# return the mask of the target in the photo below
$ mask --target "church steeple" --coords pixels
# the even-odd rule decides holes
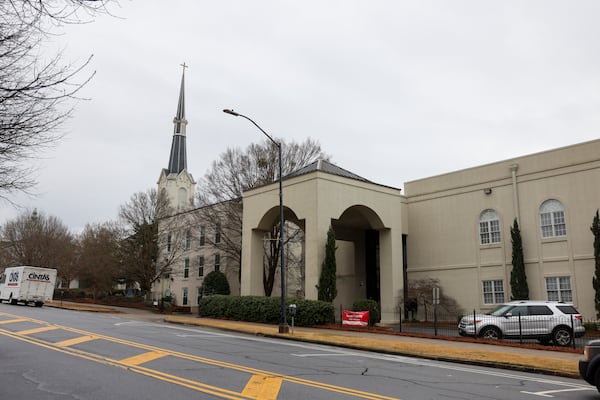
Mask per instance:
[[[168,173],[173,173],[177,174],[187,168],[186,141],[186,131],[187,121],[185,118],[185,96],[184,92],[185,72],[187,66],[184,62],[182,65],[183,69],[178,103],[176,115],[173,120],[174,126],[174,131],[168,168],[167,167]]]
[[[187,68],[186,63],[182,64],[183,69],[177,109],[176,115],[173,120],[174,125],[174,129],[168,167],[161,170],[161,174],[157,183],[159,192],[164,192],[169,200],[170,205],[173,211],[181,212],[190,209],[194,206],[195,181],[187,169],[186,140],[186,131],[187,121],[185,117],[185,96],[184,92],[185,74],[185,68]]]

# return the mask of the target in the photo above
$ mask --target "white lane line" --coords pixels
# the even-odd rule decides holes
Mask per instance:
[[[355,357],[358,355],[354,354],[333,353],[316,353],[298,354],[292,353],[289,355],[299,357],[329,357],[348,356]]]
[[[579,388],[562,389],[558,390],[552,390],[537,392],[521,391],[521,393],[534,395],[542,397],[555,397],[551,395],[553,394],[567,392],[584,391],[591,390],[589,391],[596,390],[592,387],[583,387]]]

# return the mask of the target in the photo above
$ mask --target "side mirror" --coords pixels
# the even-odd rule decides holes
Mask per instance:
[[[511,317],[514,315],[510,312],[507,312],[504,316],[507,318]]]

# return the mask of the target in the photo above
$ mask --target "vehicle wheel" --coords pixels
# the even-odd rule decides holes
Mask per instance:
[[[479,336],[485,339],[487,339],[496,340],[501,339],[501,333],[499,329],[495,327],[491,326],[489,327],[484,327],[480,332]]]
[[[38,302],[40,301],[36,302],[35,303],[35,307],[41,307],[43,306],[43,302]]]
[[[552,340],[555,345],[563,347],[570,345],[573,339],[570,328],[564,326],[556,327],[552,333]]]

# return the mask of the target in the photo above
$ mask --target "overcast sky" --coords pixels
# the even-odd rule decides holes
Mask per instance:
[[[18,204],[57,216],[76,233],[87,224],[117,219],[118,207],[128,201],[133,193],[155,187],[162,168],[167,168],[183,62],[190,66],[186,71],[186,100],[188,169],[198,180],[227,147],[244,147],[265,138],[250,122],[224,114],[221,109],[231,108],[250,117],[273,136],[296,141],[315,138],[335,164],[377,183],[402,188],[404,182],[599,138],[600,123],[600,1],[380,1],[288,1],[120,0],[120,6],[111,9],[119,17],[101,16],[94,23],[69,27],[54,42],[65,49],[65,58],[77,64],[93,53],[90,70],[98,72],[80,95],[92,100],[79,102],[73,117],[64,128],[66,138],[38,161],[38,197],[13,196]],[[0,224],[20,213],[7,203],[0,203]]]

